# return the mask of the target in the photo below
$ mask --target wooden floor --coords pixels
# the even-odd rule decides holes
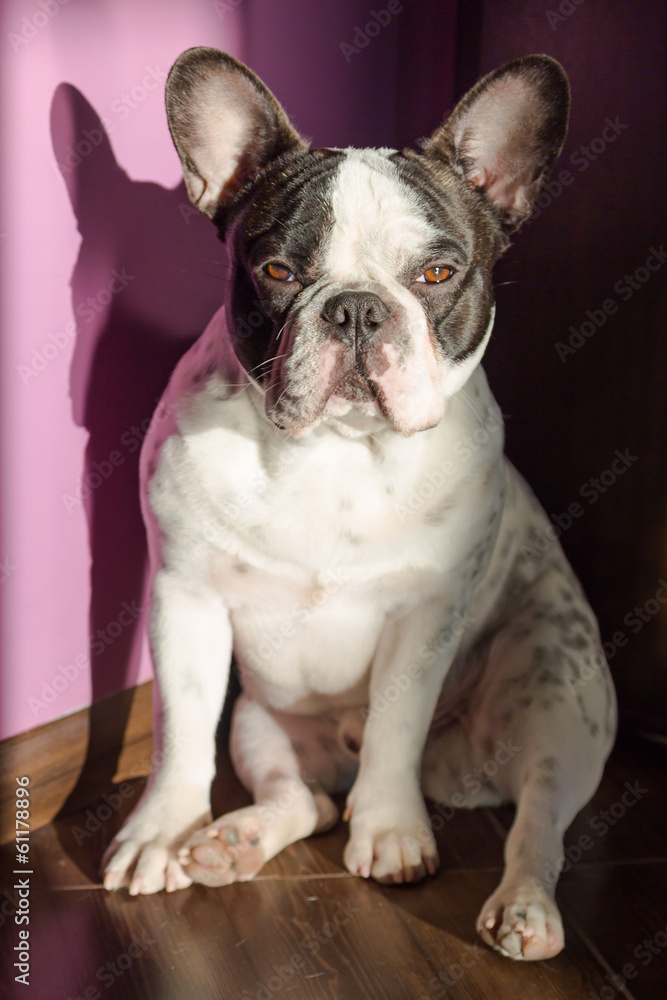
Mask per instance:
[[[570,868],[562,877],[558,897],[565,921],[567,945],[563,955],[544,963],[512,963],[478,943],[474,929],[476,913],[501,876],[503,839],[512,817],[511,808],[456,813],[437,835],[443,865],[438,875],[419,885],[390,888],[349,876],[340,863],[347,830],[341,822],[333,832],[299,843],[269,864],[254,882],[216,890],[195,886],[175,894],[130,898],[125,890],[112,895],[101,889],[96,872],[101,851],[135,800],[142,782],[135,782],[132,796],[102,799],[35,832],[31,838],[31,876],[13,876],[15,846],[3,847],[0,934],[4,964],[0,996],[45,1000],[137,998],[144,1000],[247,998],[411,1000],[452,996],[461,1000],[566,1000],[623,997],[639,1000],[666,1000],[667,991],[667,750],[657,745],[625,740],[616,748],[597,796],[568,832]],[[14,922],[14,880],[30,879],[30,986],[14,983],[19,928]],[[244,792],[229,782],[215,803],[220,811],[244,803]]]

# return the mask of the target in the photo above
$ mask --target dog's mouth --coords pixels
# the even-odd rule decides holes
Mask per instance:
[[[378,403],[378,396],[376,386],[356,367],[348,372],[334,388],[326,404],[332,400],[343,400],[354,405],[373,404],[377,409]]]
[[[377,389],[362,373],[355,369],[348,373],[336,386],[326,402],[322,412],[324,418],[342,419],[351,426],[357,426],[361,417],[362,425],[366,426],[366,418],[372,418],[374,425],[379,421],[386,422],[388,416],[384,411]]]
[[[273,366],[265,397],[266,414],[276,426],[291,433],[302,433],[329,417],[340,418],[348,416],[354,421],[357,416],[385,419],[381,395],[372,380],[372,373],[367,372],[365,361],[354,349],[334,339],[328,339],[315,350],[309,348],[306,338],[301,342],[293,329],[287,326],[283,333],[284,352]]]
[[[351,429],[358,426],[367,428],[367,418],[371,418],[373,427],[377,427],[379,422],[383,424],[390,418],[385,413],[375,386],[358,370],[352,369],[336,382],[330,391],[319,394],[314,394],[295,407],[291,405],[288,390],[283,389],[283,393],[277,397],[281,405],[272,408],[268,403],[266,409],[267,415],[278,428],[298,437],[323,421],[331,419],[349,424]]]

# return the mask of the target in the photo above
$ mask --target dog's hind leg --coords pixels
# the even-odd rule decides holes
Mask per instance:
[[[231,738],[231,754],[237,774],[254,798],[254,804],[224,815],[193,835],[180,852],[180,861],[189,877],[213,887],[251,879],[267,861],[291,843],[334,826],[339,813],[324,787],[335,786],[342,755],[336,736],[336,724],[271,712],[242,694],[235,707]]]
[[[471,734],[479,754],[497,760],[497,747],[504,743],[506,753],[493,781],[500,794],[517,803],[517,813],[505,845],[505,871],[499,886],[483,906],[476,927],[484,940],[502,953],[516,959],[545,959],[560,952],[564,942],[562,922],[554,897],[556,879],[563,862],[563,836],[570,823],[595,792],[615,733],[615,700],[609,672],[600,647],[595,620],[582,595],[575,591],[571,576],[552,572],[537,583],[522,609],[498,635],[491,647],[487,671],[479,690]]]

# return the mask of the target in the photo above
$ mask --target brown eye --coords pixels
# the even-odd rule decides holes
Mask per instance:
[[[278,262],[271,262],[264,265],[264,270],[272,279],[283,282],[294,281],[294,276],[288,267]]]
[[[443,266],[436,266],[428,269],[416,280],[426,283],[440,283],[449,279],[453,273],[453,269]]]

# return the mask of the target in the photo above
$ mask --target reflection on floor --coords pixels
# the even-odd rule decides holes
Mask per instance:
[[[573,1000],[622,996],[642,1000],[665,1000],[667,991],[667,749],[625,739],[615,750],[598,794],[568,832],[565,871],[557,894],[566,925],[567,947],[563,954],[545,963],[514,963],[493,953],[475,938],[475,914],[501,877],[503,838],[513,815],[510,808],[455,813],[437,834],[443,867],[435,877],[415,886],[385,887],[349,876],[341,864],[346,831],[342,822],[330,833],[299,843],[268,864],[256,881],[216,890],[195,886],[175,894],[130,898],[125,890],[111,895],[101,889],[96,871],[103,848],[135,800],[141,781],[133,795],[101,798],[80,812],[35,831],[30,840],[31,876],[21,872],[13,842],[2,849],[1,917],[5,969],[0,996],[50,1000],[229,998],[330,998],[375,1000],[452,997],[468,1000]],[[29,929],[29,988],[16,981],[20,929]],[[12,885],[29,878],[29,924],[16,925],[14,908],[24,906]],[[226,780],[224,796],[227,810],[244,802],[244,794],[232,780]]]

